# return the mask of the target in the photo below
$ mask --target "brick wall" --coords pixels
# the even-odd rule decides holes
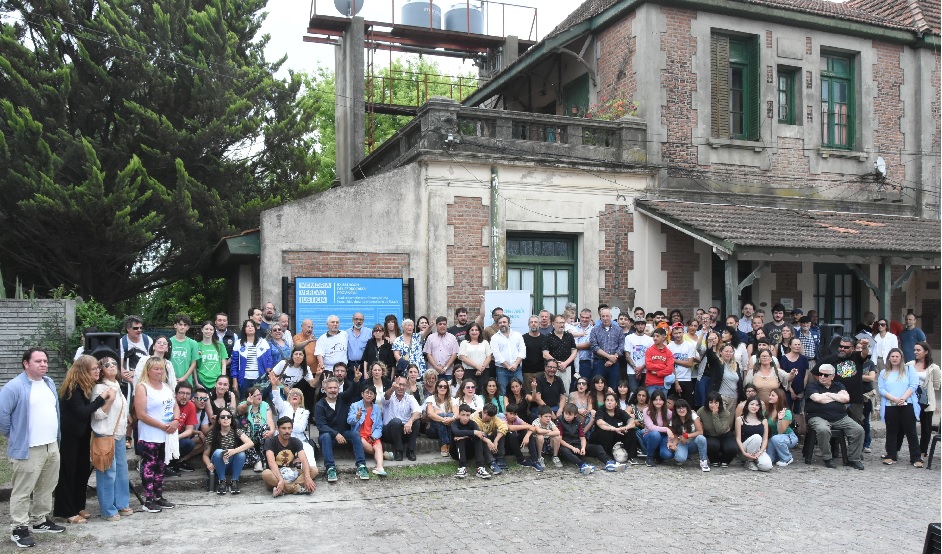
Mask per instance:
[[[599,231],[604,234],[604,249],[599,252],[599,272],[604,275],[604,286],[599,289],[599,302],[606,302],[617,295],[623,300],[629,300],[628,295],[629,291],[628,272],[634,268],[634,254],[628,243],[627,235],[634,230],[633,214],[628,212],[627,207],[607,204],[603,212],[599,212]]]
[[[478,314],[481,301],[480,296],[484,293],[483,272],[489,264],[489,248],[482,245],[484,231],[489,225],[489,207],[484,205],[481,198],[455,197],[454,203],[447,205],[447,225],[453,227],[454,244],[447,246],[447,265],[454,270],[453,286],[447,286],[447,313],[437,315],[446,315],[451,322],[456,307],[466,307],[469,312],[469,320],[473,320]]]
[[[75,302],[70,300],[26,300],[0,299],[0,311],[4,316],[0,321],[0,383],[5,383],[22,372],[22,354],[29,348],[38,346],[47,349],[49,361],[49,375],[57,385],[61,383],[73,353],[63,353],[68,335],[75,329]]]
[[[691,21],[697,18],[695,11],[662,7],[661,11],[666,20],[666,31],[660,34],[660,46],[666,57],[666,69],[661,72],[661,84],[666,92],[666,104],[662,105],[662,124],[666,130],[667,141],[662,150],[662,159],[668,161],[672,164],[691,167],[697,165],[697,150],[692,144],[692,133],[697,123],[697,110],[693,109],[693,94],[696,89],[696,76],[692,70],[692,61],[697,52],[696,40],[691,31]]]
[[[775,274],[776,282],[776,288],[771,291],[770,298],[770,306],[780,302],[782,298],[792,298],[794,302],[794,307],[807,311],[812,307],[803,305],[803,293],[798,286],[798,275],[801,271],[802,267],[800,261],[791,262],[773,262],[770,266],[771,272]],[[811,297],[809,294],[809,303]]]
[[[901,56],[903,52],[903,46],[878,42],[873,42],[873,50],[876,56],[876,62],[873,66],[873,84],[876,90],[873,106],[873,113],[877,120],[876,129],[872,138],[875,150],[884,158],[887,166],[887,178],[900,183],[905,177],[905,168],[899,154],[904,142],[901,124],[904,107],[900,96],[901,86],[905,80],[901,64]],[[862,115],[859,108],[858,116]]]
[[[599,98],[608,98],[619,97],[626,100],[636,100],[636,85],[634,65],[634,59],[636,44],[636,37],[632,31],[632,27],[636,15],[634,11],[626,17],[611,27],[604,30],[599,36],[601,51],[597,64],[599,87]]]
[[[700,257],[695,251],[694,238],[662,223],[661,230],[666,236],[666,251],[661,254],[661,270],[666,271],[667,281],[665,288],[661,288],[661,304],[666,310],[679,309],[683,313],[685,318],[691,317],[699,305],[700,292],[694,281],[694,272],[700,271]]]

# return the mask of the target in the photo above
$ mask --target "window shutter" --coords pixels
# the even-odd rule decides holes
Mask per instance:
[[[759,76],[759,63],[760,53],[758,36],[754,36],[749,40],[748,47],[748,62],[746,92],[745,96],[747,104],[746,110],[747,116],[747,140],[759,140],[759,129],[761,128],[759,92],[760,87]]]
[[[718,138],[728,138],[730,134],[729,109],[729,39],[726,35],[711,34],[711,136]]]

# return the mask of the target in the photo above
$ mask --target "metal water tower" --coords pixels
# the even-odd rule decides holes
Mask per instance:
[[[403,5],[401,11],[402,24],[411,26],[438,29],[442,29],[442,12],[441,7],[427,0],[413,0]]]

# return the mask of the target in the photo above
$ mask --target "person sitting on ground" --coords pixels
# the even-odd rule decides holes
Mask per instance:
[[[663,461],[674,458],[674,452],[668,448],[668,442],[674,439],[673,433],[668,426],[672,414],[667,405],[667,400],[663,388],[648,390],[650,397],[649,405],[644,415],[644,437],[646,456],[646,466],[653,467],[659,459]]]
[[[812,372],[816,379],[809,382],[806,388],[805,412],[810,433],[815,433],[824,463],[828,468],[837,469],[836,465],[832,458],[831,445],[831,429],[839,429],[843,431],[848,443],[848,459],[851,466],[859,470],[863,470],[862,453],[864,434],[863,428],[848,415],[847,405],[850,401],[850,396],[843,384],[834,382],[835,369],[833,365],[825,363],[816,367]]]
[[[706,439],[708,459],[713,467],[727,467],[738,453],[738,446],[732,431],[733,415],[731,411],[727,409],[720,393],[716,391],[710,391],[706,396],[706,404],[697,411]]]
[[[214,416],[212,412],[209,392],[203,386],[197,386],[191,398],[196,410],[196,420],[197,418],[196,428],[204,437],[210,430],[214,421]]]
[[[473,379],[467,378],[462,381],[456,393],[453,402],[454,408],[452,413],[457,413],[457,409],[462,404],[466,404],[474,410],[474,413],[478,413],[483,407],[483,397],[476,394],[476,383]]]
[[[793,419],[792,411],[788,409],[786,395],[783,389],[779,388],[770,392],[765,412],[766,413],[769,435],[769,446],[767,451],[772,462],[781,468],[791,464],[794,458],[789,450],[798,444],[798,438],[791,426]]]
[[[426,434],[429,438],[438,440],[442,457],[448,457],[451,443],[450,427],[455,418],[452,408],[452,397],[450,393],[450,386],[446,378],[440,378],[435,385],[435,393],[427,397],[424,404],[425,408],[425,416],[428,422]]]
[[[510,404],[514,404],[518,407],[515,412],[518,416],[522,413],[525,418],[529,412],[529,404],[527,400],[527,395],[522,381],[515,377],[510,379],[505,392],[504,401],[505,411]]]
[[[380,476],[388,475],[383,466],[384,457],[382,441],[383,425],[382,408],[374,403],[377,394],[375,388],[372,384],[368,384],[363,387],[361,392],[362,400],[352,403],[348,411],[347,422],[353,432],[358,433],[365,455],[373,455],[376,465],[372,471],[373,474]]]
[[[451,434],[453,438],[450,454],[458,463],[457,478],[462,479],[467,478],[467,460],[469,450],[473,452],[477,469],[476,473],[479,478],[486,479],[491,477],[484,466],[484,456],[482,439],[484,435],[472,418],[473,409],[466,404],[461,404],[458,409],[458,417],[451,423]]]
[[[614,459],[614,447],[616,443],[621,443],[626,453],[626,464],[635,465],[638,448],[637,433],[642,424],[642,420],[636,419],[631,412],[620,409],[618,405],[617,396],[613,393],[606,393],[604,406],[595,413],[596,418],[595,429],[589,438],[589,444],[599,446],[604,454],[604,458],[593,448],[593,456],[602,460],[605,465],[605,470],[611,472],[616,470],[616,465]],[[643,388],[638,390],[638,396],[642,395],[646,398],[647,392]]]
[[[767,453],[768,439],[768,423],[763,417],[762,401],[756,396],[745,401],[744,415],[737,418],[735,424],[735,434],[739,448],[748,470],[767,472],[772,469],[772,461]]]
[[[533,465],[522,454],[522,448],[521,448],[523,436],[528,432],[532,430],[532,426],[519,417],[518,412],[521,411],[515,403],[511,403],[506,405],[504,413],[497,416],[507,424],[507,432],[505,438],[505,451],[509,450],[514,457],[518,465],[525,466]]]
[[[502,413],[504,410],[504,397],[498,393],[498,385],[495,377],[491,377],[486,378],[482,392],[482,400],[485,405],[490,404],[494,405],[497,409],[498,413]]]
[[[490,467],[492,475],[499,475],[508,467],[505,462],[505,439],[507,432],[506,422],[496,417],[498,413],[497,406],[491,403],[485,405],[481,412],[471,417],[483,434],[481,438],[483,450],[485,466]]]
[[[216,481],[216,494],[223,495],[227,493],[234,494],[241,494],[240,477],[245,461],[245,452],[255,445],[233,417],[233,412],[227,408],[222,408],[206,438],[206,447],[201,454],[208,471],[215,473]]]
[[[678,398],[675,402],[669,426],[674,435],[674,440],[672,445],[669,441],[669,448],[673,445],[674,461],[678,466],[683,464],[692,453],[698,453],[701,471],[706,472],[710,471],[707,448],[707,440],[703,433],[703,426],[698,415],[692,411],[686,400]]]
[[[545,445],[552,454],[553,463],[558,467],[562,466],[558,456],[560,445],[560,433],[553,421],[553,409],[549,406],[544,405],[539,407],[539,415],[533,422],[531,430],[524,437],[523,442],[529,445],[530,460],[534,469],[539,472],[544,471],[545,467],[542,456]]]
[[[272,490],[272,497],[277,497],[283,494],[310,494],[316,490],[316,486],[311,476],[312,472],[301,441],[292,436],[293,427],[291,418],[283,417],[278,420],[278,433],[268,439],[265,443],[265,452],[268,468],[262,474],[262,478],[266,486]]]
[[[336,377],[331,376],[324,381],[325,396],[319,400],[315,407],[315,421],[318,431],[318,443],[324,459],[328,484],[337,481],[337,473],[333,453],[334,444],[341,445],[350,444],[354,453],[357,477],[362,480],[369,480],[369,475],[365,463],[365,454],[358,433],[350,429],[347,422],[348,408],[355,388],[350,387],[341,395],[340,390],[340,383]]]
[[[178,425],[178,433],[180,458],[172,460],[168,465],[168,474],[179,473],[183,471],[195,471],[188,461],[203,452],[205,437],[199,428],[195,404],[191,401],[193,385],[186,381],[179,381],[176,386],[175,397],[180,409],[180,419]]]
[[[238,404],[236,411],[237,416],[244,417],[244,426],[256,447],[247,451],[246,466],[252,466],[255,473],[261,473],[263,469],[264,451],[264,441],[271,437],[275,434],[274,421],[271,409],[268,403],[262,400],[262,392],[258,387],[252,386],[246,392],[247,398]]]
[[[274,410],[277,418],[290,417],[293,423],[293,436],[301,441],[311,468],[316,471],[316,463],[314,451],[308,432],[311,414],[306,407],[303,393],[300,388],[292,388],[287,391],[287,401],[282,399],[283,384],[277,376],[273,375],[272,380]]]
[[[597,469],[586,461],[586,456],[597,457],[607,467],[614,464],[612,458],[605,452],[603,447],[597,444],[588,444],[583,429],[583,423],[578,419],[579,412],[578,407],[572,403],[567,403],[564,407],[562,419],[558,420],[558,424],[561,434],[559,455],[562,459],[576,465],[582,474],[591,474]]]

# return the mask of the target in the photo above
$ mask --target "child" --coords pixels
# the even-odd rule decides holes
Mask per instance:
[[[586,453],[586,441],[583,424],[578,420],[578,407],[573,403],[567,403],[564,408],[563,417],[559,424],[561,435],[561,447],[559,453],[562,458],[578,466],[581,474],[589,474],[594,472],[596,468],[586,463],[584,457]]]
[[[492,475],[500,475],[507,466],[504,459],[505,455],[505,440],[508,430],[506,422],[497,417],[498,407],[492,403],[486,403],[479,415],[472,416],[472,420],[484,434],[481,440],[483,444],[482,450],[485,458],[485,463],[490,466]]]
[[[550,439],[550,443],[553,455],[554,461],[558,461],[558,455],[560,444],[560,433],[556,426],[552,420],[553,412],[551,407],[544,405],[539,408],[539,417],[533,421],[533,427],[523,439],[528,445],[532,465],[536,471],[541,472],[545,469],[543,462],[542,454],[546,439]]]
[[[514,455],[518,465],[525,466],[532,466],[531,461],[523,457],[521,447],[524,434],[533,430],[532,425],[528,424],[518,416],[519,406],[515,403],[511,403],[506,405],[504,414],[498,414],[498,418],[503,419],[507,425],[507,433],[505,439],[505,447]]]
[[[450,453],[452,457],[458,461],[457,478],[462,479],[467,477],[467,462],[468,448],[473,449],[477,470],[476,474],[479,478],[488,479],[492,476],[484,468],[483,441],[484,433],[480,430],[475,422],[470,419],[474,410],[467,403],[462,403],[459,408],[457,419],[451,425],[452,440]]]
[[[377,466],[371,471],[377,476],[387,476],[383,466],[384,455],[381,437],[382,433],[383,419],[380,405],[374,404],[376,390],[374,385],[370,384],[365,386],[361,392],[362,400],[354,403],[349,408],[347,420],[351,430],[359,434],[366,455],[373,454]]]

